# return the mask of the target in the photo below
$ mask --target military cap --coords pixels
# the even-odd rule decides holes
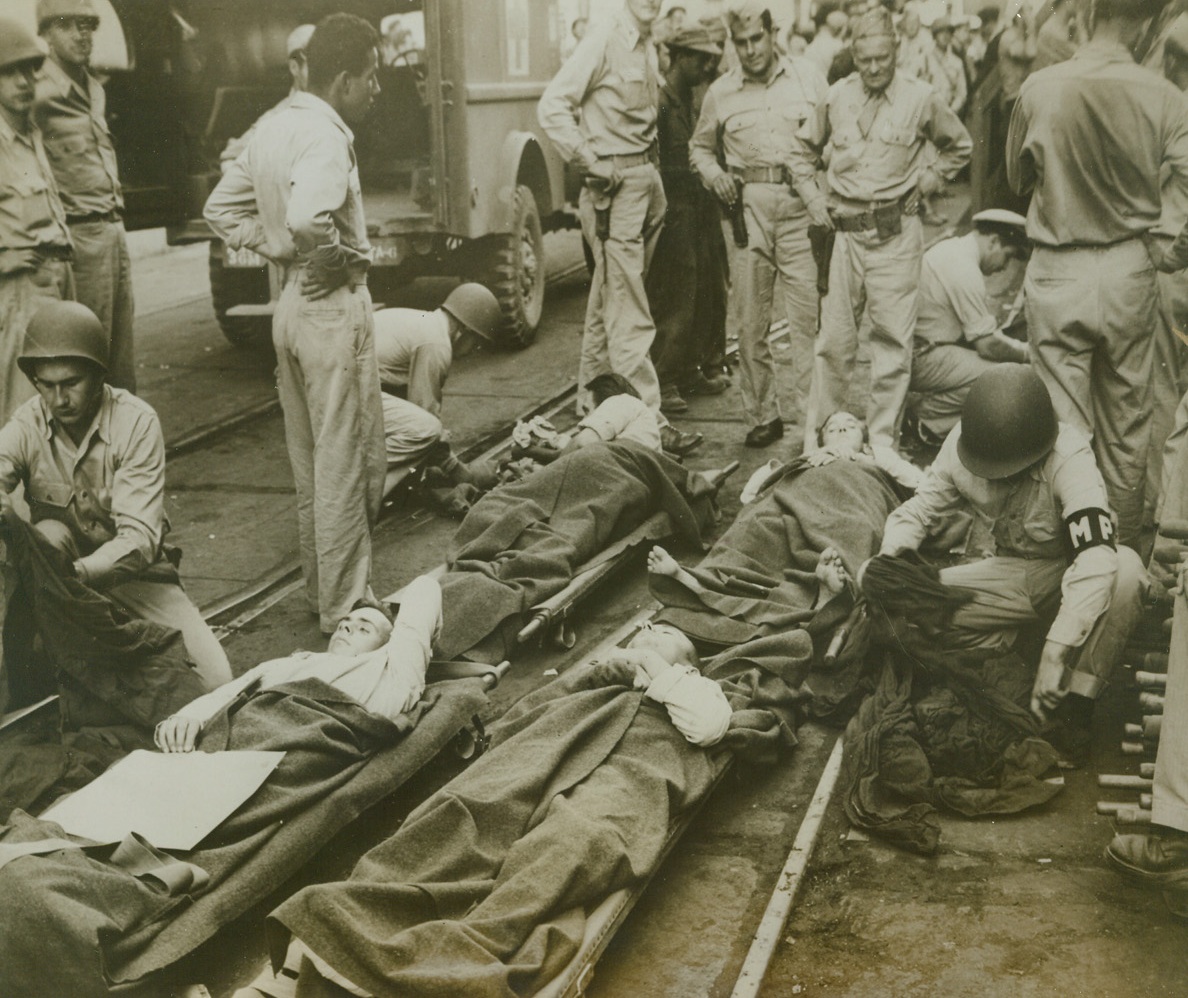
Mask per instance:
[[[932,34],[935,35],[943,31],[953,32],[953,23],[945,16],[943,15],[936,18],[929,27]]]
[[[97,22],[99,18],[99,12],[91,0],[37,0],[36,15],[39,31],[44,29],[47,23],[57,18],[67,17],[88,18]]]
[[[851,22],[851,36],[852,42],[867,37],[889,37],[896,40],[896,33],[894,23],[890,13],[884,7],[877,7],[860,15]]]
[[[721,56],[723,50],[722,46],[714,40],[706,27],[699,25],[682,28],[667,39],[666,43],[670,49],[678,49]]]
[[[724,45],[729,36],[726,26],[721,18],[712,16],[704,16],[698,20],[698,26],[705,30],[710,40],[720,46]]]
[[[736,27],[750,24],[755,21],[765,20],[769,25],[773,20],[767,0],[734,0],[728,9],[727,16],[727,22],[732,31]]]
[[[287,54],[290,58],[297,53],[305,50],[315,30],[315,24],[301,24],[287,36],[286,47]]]

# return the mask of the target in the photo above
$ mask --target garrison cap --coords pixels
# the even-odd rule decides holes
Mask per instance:
[[[727,40],[729,36],[726,26],[721,18],[712,16],[707,16],[699,19],[698,26],[705,30],[710,40],[722,47]]]
[[[933,20],[929,27],[933,35],[945,31],[953,32],[954,24],[946,16],[942,15]]]
[[[737,27],[748,25],[766,16],[769,23],[773,20],[768,3],[764,0],[735,0],[730,5],[727,12],[727,22],[732,32]]]
[[[896,37],[895,27],[891,14],[886,8],[876,7],[860,15],[851,22],[851,40],[856,41],[862,38],[873,37],[888,37],[895,41]]]
[[[61,17],[70,17],[87,18],[99,21],[99,12],[91,0],[37,0],[36,15],[39,31],[43,30],[48,22]]]
[[[301,24],[287,36],[286,47],[287,56],[291,57],[298,52],[303,52],[307,46],[315,30],[315,24]]]
[[[723,52],[722,45],[715,41],[707,27],[700,25],[682,28],[667,39],[666,43],[670,49],[678,49],[721,56]]]
[[[44,61],[45,53],[35,37],[21,24],[8,18],[0,18],[0,70],[32,62],[37,69]]]

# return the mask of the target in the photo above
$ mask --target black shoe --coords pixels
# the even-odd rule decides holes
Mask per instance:
[[[765,447],[782,438],[784,434],[784,427],[781,419],[777,418],[770,422],[754,427],[747,433],[744,443],[748,448],[760,448]]]
[[[665,452],[681,457],[689,453],[701,445],[704,439],[702,433],[685,433],[670,425],[661,428],[661,437],[662,447]]]

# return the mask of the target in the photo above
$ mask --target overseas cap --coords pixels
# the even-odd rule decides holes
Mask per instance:
[[[304,51],[315,30],[315,24],[301,24],[289,34],[286,43],[287,56],[291,57],[298,52]]]
[[[727,23],[732,32],[737,27],[748,25],[763,18],[766,13],[769,23],[772,19],[768,4],[765,0],[734,0],[727,11]]]
[[[97,21],[100,13],[90,0],[38,0],[36,11],[37,22],[40,30],[44,29],[47,22],[60,17],[76,17],[91,18]]]
[[[37,40],[23,25],[7,18],[0,18],[0,70],[28,62],[35,63],[39,68],[46,55]]]
[[[890,13],[884,7],[879,7],[861,14],[852,22],[851,31],[851,37],[852,41],[870,37],[889,37],[895,41],[896,37],[895,27]]]
[[[723,51],[722,46],[714,40],[707,27],[700,25],[683,28],[672,35],[667,41],[667,45],[672,48],[705,53],[713,55],[721,55]]]

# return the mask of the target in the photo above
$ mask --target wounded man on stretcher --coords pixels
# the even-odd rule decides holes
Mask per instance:
[[[486,701],[478,679],[425,687],[432,642],[441,624],[441,593],[436,581],[422,577],[408,586],[394,623],[377,607],[357,607],[342,621],[325,653],[301,652],[265,663],[180,709],[157,725],[156,740],[166,752],[272,751],[284,755],[260,788],[190,850],[165,852],[131,833],[116,847],[67,834],[54,820],[40,820],[14,809],[0,829],[0,993],[7,998],[58,995],[85,998],[107,994],[110,986],[137,981],[179,959],[294,873],[318,847],[365,808],[388,795],[451,740]]]
[[[658,864],[674,822],[708,794],[733,753],[770,764],[795,743],[797,691],[812,655],[802,631],[790,657],[767,658],[743,647],[720,655],[700,669],[692,643],[674,627],[647,628],[603,661],[588,662],[522,699],[490,730],[493,748],[414,811],[395,834],[362,858],[347,881],[306,887],[270,915],[274,962],[280,977],[300,977],[299,993],[324,979],[334,983],[323,993],[386,996],[448,995],[489,998],[533,994],[559,975],[580,950],[589,912],[611,893],[641,882]],[[285,983],[267,973],[236,998],[272,994]]]

